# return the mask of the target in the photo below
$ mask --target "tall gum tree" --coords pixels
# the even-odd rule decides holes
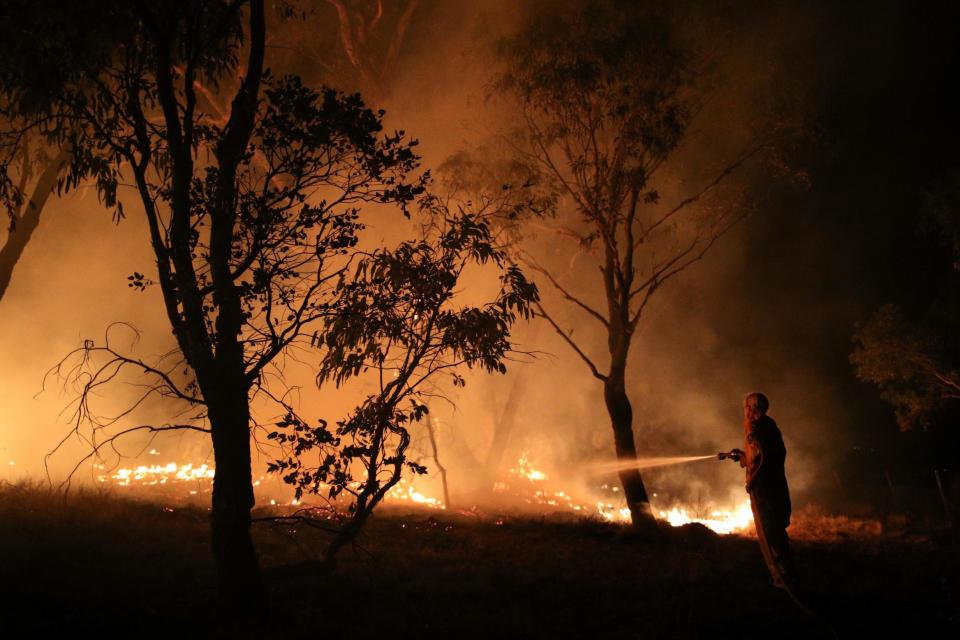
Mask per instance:
[[[521,124],[509,139],[514,152],[557,191],[559,199],[555,230],[573,242],[574,250],[597,262],[600,305],[589,292],[576,290],[528,251],[520,257],[561,300],[602,328],[607,352],[602,360],[591,354],[591,346],[562,328],[560,319],[542,303],[537,310],[602,385],[617,457],[626,464],[637,459],[633,412],[627,385],[630,350],[645,310],[653,297],[667,282],[704,257],[717,240],[745,214],[737,207],[704,206],[721,183],[756,153],[758,147],[751,146],[688,195],[661,196],[664,179],[687,134],[692,118],[701,105],[695,86],[697,64],[693,55],[679,40],[667,10],[640,3],[621,4],[603,1],[571,3],[531,19],[501,47],[503,70],[494,86],[520,113]],[[638,468],[627,465],[618,473],[634,525],[655,523],[647,491]]]

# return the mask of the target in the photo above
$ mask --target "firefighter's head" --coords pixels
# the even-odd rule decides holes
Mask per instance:
[[[743,405],[745,418],[750,421],[754,421],[765,415],[769,407],[769,399],[763,394],[758,392],[754,392],[747,395],[744,399]]]

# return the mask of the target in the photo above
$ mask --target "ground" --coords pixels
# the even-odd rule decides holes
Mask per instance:
[[[755,540],[746,536],[718,536],[698,525],[664,529],[659,536],[637,535],[624,528],[594,521],[563,521],[525,517],[447,515],[439,512],[390,510],[371,521],[357,547],[344,551],[334,572],[321,577],[270,577],[270,624],[252,635],[260,637],[493,637],[566,638],[831,637],[821,619],[808,616],[781,591],[771,587]],[[65,499],[35,486],[0,486],[0,637],[69,635],[73,637],[217,636],[212,564],[207,545],[207,517],[203,508],[177,508],[86,492]],[[902,632],[914,638],[936,631],[942,638],[960,632],[960,548],[947,532],[895,536],[873,533],[806,536],[801,528],[795,546],[796,562],[804,577],[803,598],[844,637],[888,636]],[[268,568],[303,560],[322,548],[323,533],[306,527],[258,525],[257,539],[263,565]]]

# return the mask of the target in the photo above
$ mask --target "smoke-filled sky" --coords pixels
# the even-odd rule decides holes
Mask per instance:
[[[807,186],[754,166],[737,178],[756,206],[754,211],[701,261],[658,293],[641,325],[627,376],[641,455],[704,455],[741,444],[740,403],[745,392],[766,392],[789,449],[788,476],[796,491],[827,492],[828,477],[852,446],[876,446],[896,430],[891,412],[873,388],[855,381],[848,359],[854,325],[885,301],[920,305],[935,289],[932,275],[946,257],[916,233],[922,191],[956,164],[958,102],[950,86],[960,73],[956,48],[958,15],[949,4],[781,2],[763,4],[735,2],[700,8],[702,48],[711,53],[708,99],[669,175],[679,195],[743,144],[770,96],[789,87],[808,126],[791,168],[809,175]],[[128,321],[142,330],[141,353],[158,355],[171,347],[158,292],[127,289],[127,274],[152,271],[145,227],[133,208],[117,226],[84,188],[50,203],[0,305],[2,381],[0,396],[0,456],[10,476],[41,473],[42,458],[70,428],[58,414],[68,400],[53,383],[38,396],[44,372],[85,338],[99,338],[110,321]],[[551,2],[434,2],[419,4],[395,63],[374,99],[388,111],[387,122],[419,138],[426,168],[435,168],[451,154],[484,141],[513,117],[503,104],[489,98],[493,43],[537,11],[551,11]],[[519,378],[523,378],[517,424],[506,454],[507,465],[525,450],[550,472],[584,483],[583,461],[612,458],[612,437],[600,385],[547,326],[517,328],[521,346],[540,353],[531,364],[516,364],[504,378],[470,377],[466,388],[451,396],[457,406],[433,406],[453,483],[469,484],[469,475],[485,458],[494,425]],[[365,88],[343,56],[333,9],[319,2],[301,26],[289,26],[291,46],[271,39],[275,63],[355,90]],[[652,473],[652,489],[685,487],[720,499],[741,481],[734,467],[698,463]],[[571,312],[543,285],[546,303],[596,357],[602,357],[600,327]],[[594,257],[564,255],[562,277],[572,287],[588,293],[595,284]],[[349,396],[329,390],[304,402],[334,414],[351,406]],[[394,238],[411,229],[408,225],[378,218],[371,234]],[[549,259],[559,241],[537,233],[530,249]],[[64,467],[80,448],[61,453]]]

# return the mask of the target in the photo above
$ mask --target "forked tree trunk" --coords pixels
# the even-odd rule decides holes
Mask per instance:
[[[218,399],[208,405],[216,469],[213,486],[211,522],[211,539],[222,606],[228,614],[241,614],[234,619],[257,618],[267,608],[266,591],[251,534],[251,510],[254,504],[251,464],[249,417],[246,391],[229,389],[222,385]]]
[[[631,405],[625,389],[625,366],[613,366],[604,383],[604,397],[614,434],[615,449],[618,460],[622,462],[636,462],[637,458],[633,429],[633,414]],[[647,492],[638,468],[634,467],[621,470],[619,476],[630,513],[632,522],[636,526],[654,525],[655,521]]]

